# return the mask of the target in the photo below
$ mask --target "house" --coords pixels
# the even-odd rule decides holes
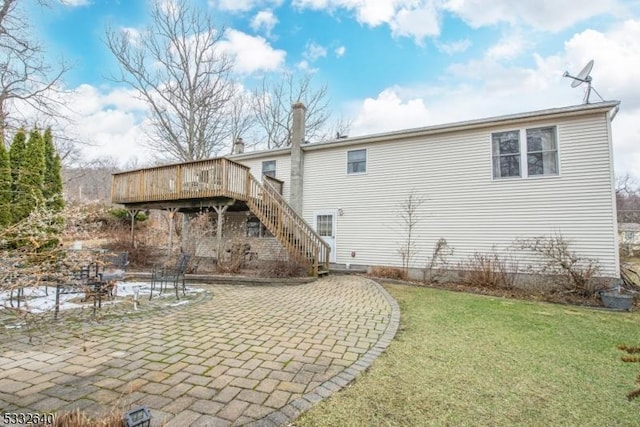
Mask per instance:
[[[640,249],[640,224],[636,223],[618,223],[619,241],[621,246],[629,255],[633,255],[636,250]]]
[[[515,240],[560,234],[580,256],[599,260],[601,277],[619,278],[619,266],[610,115],[619,102],[601,102],[386,133],[315,143],[304,143],[304,105],[294,104],[291,148],[244,153],[242,141],[237,141],[233,156],[115,174],[112,201],[130,207],[160,208],[191,212],[208,207],[225,214],[226,224],[244,225],[244,232],[260,247],[256,255],[263,258],[280,246],[292,256],[323,266],[329,262],[365,266],[402,266],[400,248],[407,239],[400,208],[410,196],[421,202],[414,212],[415,255],[409,267],[423,269],[437,239],[444,238],[453,251],[448,264],[461,267],[475,253],[496,253],[516,260],[522,270],[542,264],[533,252],[514,249]],[[211,176],[222,177],[213,182]]]

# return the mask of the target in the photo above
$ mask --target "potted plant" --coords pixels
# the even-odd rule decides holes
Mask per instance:
[[[619,282],[616,287],[608,290],[600,291],[601,302],[605,307],[610,309],[631,311],[634,304],[634,295],[621,287]]]

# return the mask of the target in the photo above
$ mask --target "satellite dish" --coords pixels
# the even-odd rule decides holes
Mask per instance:
[[[592,69],[594,64],[594,60],[590,60],[583,68],[577,76],[571,76],[566,70],[563,76],[572,78],[573,82],[571,83],[571,87],[574,88],[585,82],[590,82],[591,78],[590,73]]]
[[[577,87],[583,83],[587,83],[587,88],[583,103],[589,104],[590,95],[592,90],[593,90],[603,102],[604,100],[597,91],[591,84],[593,78],[590,76],[594,63],[593,59],[588,62],[578,74],[579,75],[574,76],[565,71],[562,77],[567,77],[572,79],[571,87],[573,88]]]

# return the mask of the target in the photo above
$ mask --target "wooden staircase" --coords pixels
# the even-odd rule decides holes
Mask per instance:
[[[248,207],[283,246],[294,260],[307,265],[309,274],[313,276],[319,276],[327,274],[329,269],[329,259],[330,247],[304,220],[286,201],[273,185],[267,179],[263,184],[254,178],[252,174],[248,173],[247,190],[247,197],[246,202]]]

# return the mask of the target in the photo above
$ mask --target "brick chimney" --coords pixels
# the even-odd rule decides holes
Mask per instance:
[[[233,154],[242,154],[244,151],[245,146],[242,138],[238,137],[234,142],[233,147]]]
[[[306,108],[303,103],[297,102],[292,105],[292,119],[291,142],[291,165],[290,188],[290,203],[293,208],[298,214],[302,215],[303,197],[303,165],[304,161],[303,157],[302,144],[304,143],[305,131],[305,118]]]

